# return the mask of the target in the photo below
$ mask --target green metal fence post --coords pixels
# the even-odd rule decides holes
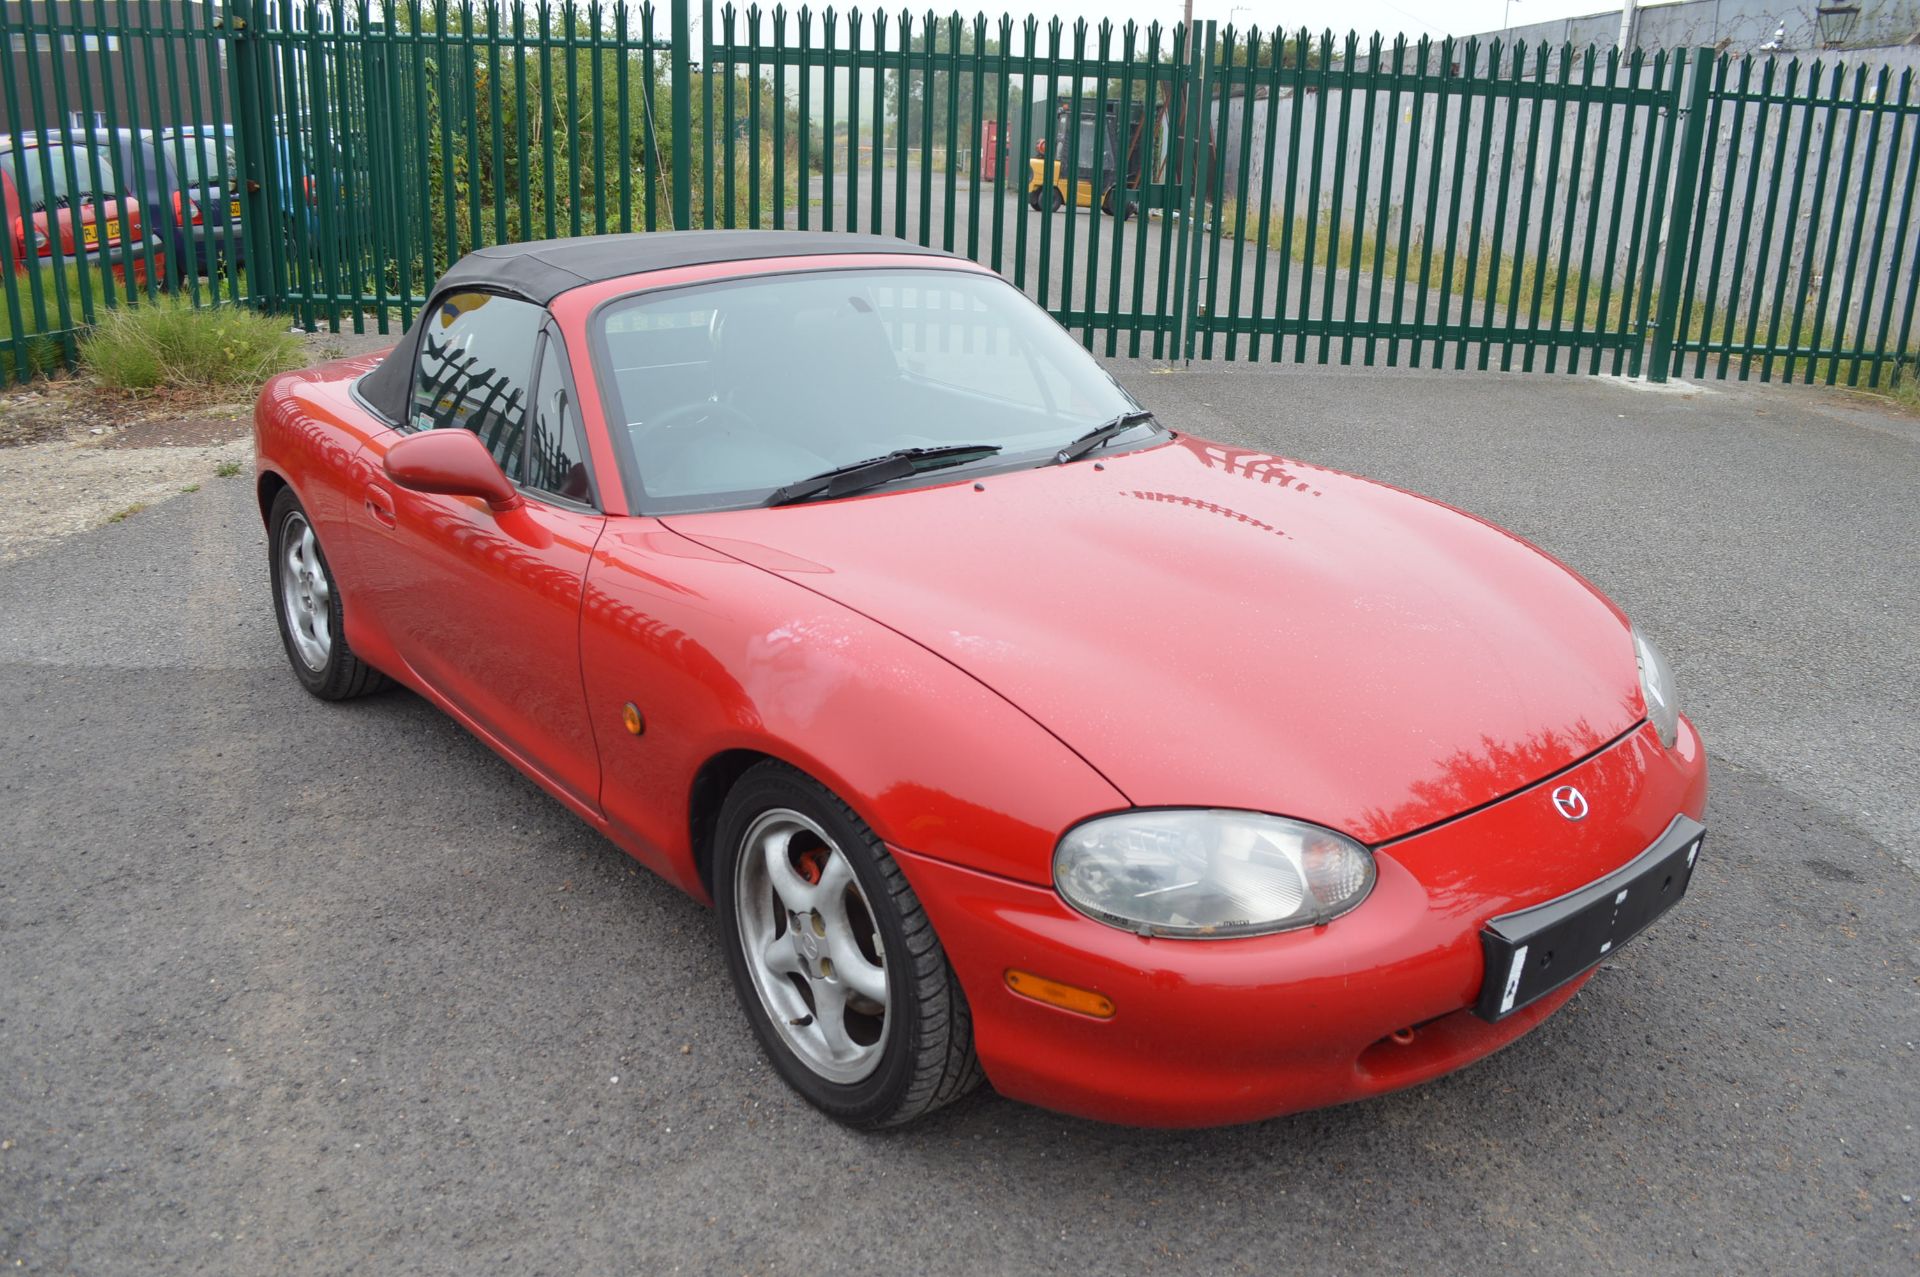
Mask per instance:
[[[1180,172],[1189,185],[1182,212],[1181,245],[1182,262],[1176,269],[1175,294],[1180,300],[1180,326],[1176,329],[1173,348],[1184,363],[1194,359],[1200,315],[1201,236],[1217,213],[1212,204],[1214,193],[1209,187],[1213,166],[1209,160],[1212,69],[1218,25],[1210,21],[1196,24],[1198,31],[1189,29],[1187,74],[1183,87],[1186,97],[1183,113],[1183,146],[1185,157]]]
[[[691,195],[691,105],[694,85],[689,62],[691,0],[671,0],[672,191],[673,221],[675,229],[690,229],[692,224]]]
[[[1682,292],[1693,227],[1693,208],[1699,184],[1702,152],[1714,58],[1710,49],[1695,50],[1686,69],[1691,78],[1675,182],[1668,208],[1666,255],[1652,331],[1648,380],[1659,384],[1668,381],[1676,328],[1686,307]]]
[[[234,138],[245,206],[243,225],[250,229],[248,262],[249,290],[254,305],[271,310],[283,304],[280,242],[270,229],[277,223],[269,195],[269,166],[274,152],[270,122],[271,112],[263,98],[265,92],[261,72],[265,18],[262,5],[253,0],[229,0],[224,23],[232,46],[228,62],[232,94]]]
[[[712,72],[714,62],[712,33],[714,29],[712,0],[703,0],[702,55],[699,64],[699,78],[702,112],[700,166],[702,186],[702,227],[713,230],[718,224],[715,211],[715,193],[714,102]],[[804,31],[805,18],[803,13],[802,23]]]

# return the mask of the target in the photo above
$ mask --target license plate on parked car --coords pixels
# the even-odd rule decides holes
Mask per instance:
[[[229,215],[231,220],[237,220],[242,216],[241,207],[241,200],[238,198],[232,198],[229,203]]]
[[[1475,1014],[1488,1021],[1499,1021],[1590,970],[1673,906],[1686,891],[1706,830],[1698,823],[1680,815],[1658,841],[1622,869],[1554,901],[1491,919],[1481,934],[1487,969]]]

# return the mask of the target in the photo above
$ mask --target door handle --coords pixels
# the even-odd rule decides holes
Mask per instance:
[[[365,490],[364,505],[367,512],[374,521],[389,529],[396,528],[396,519],[391,495],[379,486],[369,484]]]

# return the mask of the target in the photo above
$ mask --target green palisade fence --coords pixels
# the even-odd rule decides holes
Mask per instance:
[[[1920,230],[1914,215],[1916,177],[1920,177],[1920,104],[1914,93],[1914,73],[1820,62],[1734,60],[1721,56],[1708,63],[1701,76],[1710,101],[1694,170],[1698,194],[1670,363],[1672,374],[1876,386],[1887,384],[1903,360],[1912,376]]]
[[[1,7],[0,166],[19,192],[74,192],[90,184],[85,146],[23,146],[17,139],[83,130],[149,130],[117,185],[160,194],[146,229],[83,261],[34,250],[32,208],[15,219],[0,338],[0,382],[73,361],[76,335],[102,310],[178,290],[199,305],[249,304],[285,312],[302,325],[389,332],[410,321],[447,265],[478,246],[529,239],[692,226],[855,230],[899,236],[977,259],[1003,273],[1100,354],[1406,367],[1796,380],[1882,387],[1913,372],[1920,116],[1910,72],[1764,57],[1375,37],[880,10],[628,4],[430,0],[233,0],[222,9],[178,0],[7,0]],[[176,222],[167,185],[192,166],[204,224]]]

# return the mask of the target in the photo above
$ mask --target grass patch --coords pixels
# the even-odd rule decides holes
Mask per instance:
[[[62,367],[64,362],[61,347],[55,340],[40,334],[27,335],[23,338],[17,353],[7,329],[6,316],[0,311],[0,371],[0,386],[16,382],[25,382],[36,376],[52,372]]]
[[[304,362],[300,340],[287,331],[284,319],[229,305],[196,309],[187,298],[171,296],[149,303],[108,311],[80,341],[80,362],[104,387],[128,393],[168,389],[208,392],[252,391],[269,376]]]
[[[77,264],[68,265],[57,279],[51,266],[37,263],[33,273],[39,277],[45,324],[36,322],[33,304],[32,281],[27,273],[15,272],[12,278],[13,305],[0,290],[0,385],[28,381],[34,377],[63,369],[72,330],[60,330],[59,297],[64,290],[70,322],[76,329],[85,325],[85,302],[97,313],[105,308],[110,297],[117,304],[126,300],[127,286],[107,277],[109,272],[97,266],[84,270]],[[19,343],[15,345],[14,304],[20,312]]]
[[[1268,218],[1266,246],[1313,267],[1324,268],[1332,257],[1336,269],[1354,268],[1378,276],[1384,291],[1397,283],[1439,290],[1450,285],[1453,296],[1468,295],[1474,317],[1480,316],[1490,295],[1496,308],[1508,308],[1510,325],[1531,314],[1537,294],[1541,325],[1551,325],[1558,298],[1561,324],[1590,329],[1623,325],[1633,300],[1619,288],[1587,279],[1571,267],[1563,273],[1553,264],[1502,253],[1457,251],[1449,257],[1442,247],[1429,248],[1420,232],[1409,229],[1403,251],[1398,234],[1391,231],[1383,242],[1375,231],[1343,221],[1336,236],[1330,212],[1321,212],[1311,225],[1305,215],[1295,216],[1290,227],[1279,215]],[[1239,213],[1235,201],[1223,201],[1218,216],[1225,238],[1234,239]],[[1244,235],[1250,240],[1259,238],[1258,208],[1247,209]],[[1353,254],[1357,238],[1359,251],[1357,263]]]
[[[217,477],[225,478],[234,477],[241,472],[242,467],[239,462],[227,461],[218,464],[215,471]]]
[[[117,524],[123,522],[147,508],[144,503],[136,503],[111,514],[105,521],[109,524]]]
[[[1889,398],[1909,411],[1920,412],[1920,353],[1895,361],[1892,384],[1886,392]]]
[[[1420,231],[1409,228],[1404,248],[1394,230],[1383,241],[1374,231],[1343,220],[1336,233],[1330,213],[1323,211],[1311,225],[1303,214],[1288,224],[1277,214],[1268,215],[1266,246],[1314,269],[1333,266],[1374,274],[1383,290],[1382,314],[1390,313],[1392,292],[1397,285],[1437,290],[1427,304],[1445,314],[1464,296],[1468,303],[1467,324],[1478,323],[1489,297],[1507,316],[1494,329],[1527,327],[1537,305],[1540,328],[1612,332],[1630,329],[1638,317],[1639,280],[1629,289],[1530,257],[1429,249]],[[1786,383],[1824,384],[1876,394],[1907,410],[1920,411],[1920,354],[1887,355],[1875,370],[1871,357],[1831,359],[1767,353],[1769,334],[1783,346],[1791,342],[1789,323],[1773,324],[1771,307],[1752,313],[1752,354],[1737,349],[1726,354],[1726,376]],[[1691,376],[1699,355],[1681,348],[1704,341],[1744,348],[1749,342],[1749,323],[1741,307],[1730,317],[1695,298],[1677,319],[1676,346],[1677,376]],[[1221,203],[1218,214],[1222,237],[1233,240],[1240,213],[1235,201]],[[1248,241],[1260,239],[1258,209],[1248,208],[1243,235]],[[1648,294],[1645,318],[1650,325],[1660,311],[1657,281]],[[1705,355],[1708,374],[1718,375],[1722,355],[1716,350]],[[1364,307],[1372,284],[1361,287]]]
[[[1877,399],[1905,412],[1920,415],[1920,352],[1911,351],[1901,356],[1889,356],[1884,359],[1876,377],[1870,360],[1863,360],[1856,380],[1851,385],[1848,380],[1853,360],[1835,361],[1835,388],[1850,391]],[[1815,363],[1813,371],[1815,380],[1823,384],[1829,361],[1821,360]],[[1809,361],[1801,360],[1798,365],[1804,370]]]

